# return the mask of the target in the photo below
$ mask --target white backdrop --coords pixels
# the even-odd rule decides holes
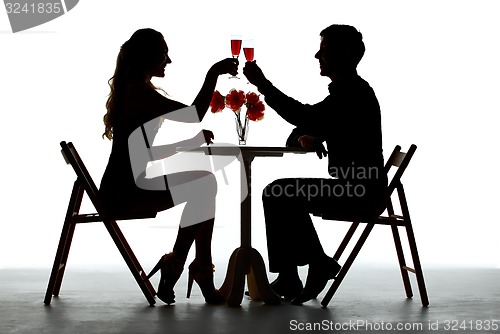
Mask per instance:
[[[319,45],[319,31],[333,23],[352,24],[363,33],[367,51],[358,71],[374,88],[382,108],[385,158],[397,143],[405,149],[413,142],[419,147],[404,180],[423,267],[439,266],[500,267],[498,203],[499,175],[498,130],[500,58],[498,6],[496,1],[304,1],[276,2],[256,0],[252,2],[220,1],[107,0],[99,1],[82,0],[74,9],[58,19],[24,32],[12,34],[5,11],[0,10],[0,95],[2,159],[1,170],[0,268],[25,267],[51,267],[74,178],[74,172],[64,162],[59,152],[60,140],[73,141],[98,184],[112,144],[102,139],[104,106],[109,89],[106,82],[113,73],[118,48],[137,28],[152,27],[164,33],[173,63],[167,66],[166,78],[154,81],[175,99],[188,104],[192,102],[210,65],[230,55],[229,39],[232,32],[254,38],[256,59],[270,80],[286,93],[303,102],[316,103],[327,95],[328,80],[319,76],[319,67],[314,55]],[[326,161],[310,155],[254,160],[253,245],[267,258],[260,192],[269,181],[285,176],[326,176]],[[120,223],[137,255],[148,269],[162,253],[172,250],[181,207],[160,214],[156,220]],[[214,259],[223,264],[239,242],[238,168],[228,168],[229,185],[225,185],[220,174],[216,229],[214,235]],[[72,267],[124,266],[103,226],[78,226],[70,258]],[[250,124],[249,145],[283,145],[291,128],[268,107],[264,121]],[[396,263],[389,230],[377,227],[358,260],[365,264]],[[233,116],[226,110],[220,114],[206,116],[203,126],[214,131],[217,141],[236,143]],[[333,255],[332,241],[347,229],[345,223],[315,221],[327,253]],[[244,80],[229,80],[227,76],[220,79],[218,89],[225,92],[232,87],[256,90]],[[170,136],[186,137],[194,128],[177,126],[166,128]]]

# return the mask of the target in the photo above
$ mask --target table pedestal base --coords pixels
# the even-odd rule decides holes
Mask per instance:
[[[281,304],[280,296],[275,293],[270,286],[266,274],[264,262],[259,252],[253,248],[247,247],[238,247],[232,254],[230,258],[225,281],[219,290],[227,297],[227,304],[230,306],[239,306],[242,301],[245,282],[245,276],[247,276],[249,292],[250,297],[254,300],[262,300],[267,304]]]
[[[219,290],[227,297],[227,302],[229,306],[239,306],[242,301],[245,283],[245,275],[247,278],[250,297],[254,300],[262,300],[267,304],[281,304],[281,298],[274,292],[269,284],[266,273],[264,261],[258,251],[251,247],[251,163],[255,157],[282,157],[284,153],[306,153],[307,150],[295,148],[277,147],[221,146],[215,146],[211,145],[193,148],[178,148],[178,152],[202,152],[209,155],[216,155],[237,157],[240,162],[241,170],[241,189],[247,189],[247,195],[242,197],[240,218],[241,226],[241,246],[234,251],[230,258],[226,277],[223,284]]]

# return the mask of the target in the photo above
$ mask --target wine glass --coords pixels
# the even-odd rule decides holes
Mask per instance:
[[[247,61],[253,61],[254,59],[254,48],[253,39],[248,39],[243,41],[243,49],[246,60]]]
[[[250,61],[250,62],[254,60],[254,48],[253,39],[247,39],[243,41],[242,46],[243,44],[243,49],[246,60],[246,61]],[[251,83],[247,81],[247,85]]]
[[[232,57],[237,59],[239,56],[241,49],[242,42],[242,38],[241,35],[231,35],[231,47]],[[240,78],[236,76],[232,76],[229,78],[235,78],[239,79]]]

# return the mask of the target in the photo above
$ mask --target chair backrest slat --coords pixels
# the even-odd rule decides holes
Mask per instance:
[[[65,159],[73,168],[78,178],[82,181],[86,191],[89,197],[97,210],[100,206],[98,199],[98,189],[95,184],[87,169],[77,151],[71,142],[67,143],[63,141],[60,144],[62,148],[62,152]]]
[[[388,185],[387,192],[387,197],[390,197],[395,189],[400,183],[400,179],[409,163],[417,147],[415,144],[412,144],[406,153],[400,152],[401,146],[396,146],[393,152],[387,162],[385,168],[388,173],[392,167],[397,167],[397,170],[394,174]]]
[[[66,164],[70,164],[70,161],[65,153],[65,150],[63,149],[61,149],[61,153],[66,163]]]
[[[396,145],[393,151],[389,157],[385,165],[385,172],[388,173],[391,168],[391,167],[395,166],[393,164],[393,162],[396,158],[395,157],[400,153],[401,147],[398,145]]]
[[[393,160],[391,162],[392,165],[395,166],[400,167],[406,155],[406,153],[402,152],[398,152],[398,153],[394,155]]]

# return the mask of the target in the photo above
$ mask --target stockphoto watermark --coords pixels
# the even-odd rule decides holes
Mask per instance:
[[[300,331],[309,332],[322,331],[326,332],[347,331],[367,331],[371,332],[378,331],[407,331],[412,332],[424,330],[425,327],[423,323],[417,322],[414,323],[410,322],[400,322],[396,323],[380,321],[382,322],[375,322],[364,320],[357,320],[353,321],[351,320],[344,322],[337,322],[325,319],[319,322],[304,322],[296,320],[290,320],[289,325],[290,331]]]
[[[327,319],[315,322],[308,322],[300,321],[296,319],[289,320],[288,329],[292,332],[304,332],[308,333],[315,332],[353,332],[357,331],[368,332],[420,332],[443,331],[460,331],[464,333],[479,333],[481,332],[500,331],[500,320],[496,319],[452,320],[430,320],[422,322],[400,322],[380,321],[376,322],[362,319],[355,320],[351,320],[344,322],[337,322]]]
[[[13,33],[19,32],[25,30],[35,27],[55,19],[65,14],[74,8],[80,0],[4,0],[5,9],[10,22],[11,28]]]
[[[336,178],[358,180],[375,180],[379,179],[379,168],[372,166],[368,167],[364,166],[358,166],[352,161],[350,166],[333,166],[329,167],[329,173],[332,177]]]
[[[185,227],[203,222],[216,216],[213,201],[217,192],[217,184],[214,174],[218,171],[222,172],[225,183],[230,184],[223,169],[235,161],[243,161],[239,146],[224,144],[224,152],[215,152],[212,145],[207,146],[206,130],[200,130],[193,137],[187,138],[179,142],[165,144],[161,143],[156,144],[155,139],[165,120],[186,123],[201,123],[195,106],[190,106],[170,112],[146,122],[134,130],[128,138],[128,147],[130,163],[136,186],[142,189],[152,191],[169,191],[175,206],[184,202],[190,209],[184,211],[180,226]],[[245,184],[241,184],[241,202],[247,197],[248,191]],[[245,170],[241,169],[242,179],[246,179]]]
[[[311,178],[307,179],[301,178],[283,179],[272,183],[265,188],[263,194],[264,197],[301,197],[309,200],[316,197],[347,197],[351,198],[355,197],[360,198],[366,195],[366,181],[379,179],[379,169],[376,167],[355,166],[353,162],[351,166],[343,167],[333,167],[329,168],[329,173],[334,179]]]
[[[289,179],[285,182],[273,182],[264,189],[263,194],[264,197],[296,197],[307,198],[307,200],[318,197],[363,197],[366,193],[366,189],[364,185],[360,184],[353,184],[352,182],[348,181],[340,183],[334,183],[333,180],[327,179]]]

